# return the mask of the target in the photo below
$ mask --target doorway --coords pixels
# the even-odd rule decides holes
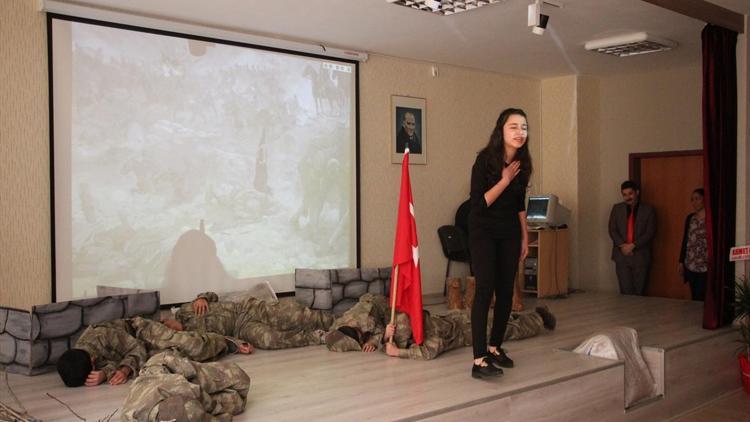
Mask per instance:
[[[653,243],[652,262],[646,295],[691,300],[689,285],[684,283],[678,271],[678,263],[686,216],[693,212],[690,203],[690,196],[693,190],[703,186],[703,151],[699,150],[651,153],[631,153],[629,158],[630,170],[630,178],[641,185],[641,200],[655,207],[657,222],[657,231]]]

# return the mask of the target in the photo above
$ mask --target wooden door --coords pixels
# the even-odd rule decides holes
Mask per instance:
[[[690,300],[689,286],[683,280],[678,271],[678,263],[686,216],[693,211],[690,204],[690,196],[693,190],[703,186],[702,151],[686,151],[684,152],[631,155],[631,169],[637,173],[630,176],[635,180],[640,180],[642,201],[655,207],[657,219],[657,231],[653,246],[652,264],[649,277],[649,283],[646,295]],[[634,159],[641,162],[633,163]]]

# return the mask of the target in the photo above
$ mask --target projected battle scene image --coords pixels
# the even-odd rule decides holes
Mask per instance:
[[[72,22],[55,22],[55,30],[69,36],[69,63],[54,64],[55,103],[69,101],[70,112],[55,111],[56,191],[65,192],[57,183],[69,183],[68,212],[55,212],[59,216],[70,215],[71,222],[55,222],[61,227],[70,226],[69,240],[57,229],[56,248],[70,248],[70,298],[94,296],[96,285],[153,289],[170,287],[161,293],[163,304],[188,300],[201,290],[236,290],[247,286],[240,281],[294,273],[294,268],[327,268],[352,266],[355,261],[355,185],[354,68],[351,64]],[[69,154],[69,168],[58,165],[57,154]],[[67,137],[57,130],[69,126]],[[293,286],[276,285],[280,290],[290,290]],[[55,207],[65,206],[66,201],[60,198]],[[69,114],[70,123],[58,122]],[[57,286],[66,284],[58,275]]]

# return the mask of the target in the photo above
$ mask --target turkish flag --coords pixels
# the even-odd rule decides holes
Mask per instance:
[[[414,341],[418,344],[423,344],[423,323],[421,281],[418,244],[413,202],[410,183],[409,170],[409,154],[407,149],[403,155],[401,185],[397,219],[393,264],[393,278],[397,271],[398,283],[392,280],[391,287],[391,298],[395,298],[395,310],[409,314]]]

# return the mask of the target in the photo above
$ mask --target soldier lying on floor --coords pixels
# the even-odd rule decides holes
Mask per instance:
[[[326,344],[329,350],[342,352],[352,350],[371,352],[377,350],[380,346],[385,327],[385,322],[390,315],[388,300],[385,296],[368,293],[360,297],[358,302],[341,316],[334,321],[330,328],[331,330],[326,337]],[[355,338],[362,340],[357,342],[347,341]]]
[[[442,353],[460,347],[471,346],[472,342],[470,317],[466,312],[459,310],[454,310],[445,315],[432,315],[425,310],[423,314],[423,321],[424,339],[421,345],[415,344],[411,335],[411,327],[408,315],[402,313],[398,313],[394,324],[387,324],[385,331],[384,340],[386,348],[386,354],[393,357],[427,360],[433,359]],[[556,325],[556,320],[546,307],[537,307],[534,312],[511,313],[504,336],[504,340],[520,340],[538,335],[544,329],[553,330]],[[392,335],[395,342],[389,341]],[[404,341],[405,336],[408,340]]]
[[[161,323],[140,317],[129,319],[121,319],[88,326],[71,349],[63,353],[58,360],[57,369],[64,383],[70,387],[99,385],[106,380],[113,385],[124,384],[131,375],[135,375],[148,356],[167,349],[177,350],[192,360],[202,361],[216,358],[228,353],[252,353],[252,346],[239,340],[212,333],[204,333],[185,331],[176,331]]]
[[[285,298],[275,302],[268,302],[251,297],[241,302],[219,302],[216,293],[208,292],[199,295],[192,303],[184,304],[175,315],[176,321],[164,322],[176,328],[177,324],[184,329],[202,332],[210,332],[241,339],[261,349],[279,349],[322,344],[326,333],[335,318],[330,313],[305,307],[291,298]]]
[[[131,387],[122,409],[122,420],[142,422],[151,421],[230,421],[232,417],[244,411],[251,378],[235,363],[222,362],[200,363],[192,361],[175,351],[166,351],[155,355],[147,361]]]
[[[390,325],[386,326],[386,320],[390,315],[387,298],[381,295],[366,294],[361,297],[359,302],[331,325],[333,330],[326,336],[326,344],[330,351],[372,351],[385,343],[388,355],[418,359],[433,359],[441,353],[456,348],[471,345],[471,328],[469,315],[464,311],[459,310],[451,311],[446,315],[432,315],[424,310],[424,341],[422,345],[414,345],[408,315],[400,312],[396,313],[395,327]],[[543,327],[552,330],[556,323],[555,318],[546,307],[539,307],[534,312],[512,313],[505,334],[505,340],[517,340],[538,335]],[[392,335],[394,339],[393,343],[386,342]]]

